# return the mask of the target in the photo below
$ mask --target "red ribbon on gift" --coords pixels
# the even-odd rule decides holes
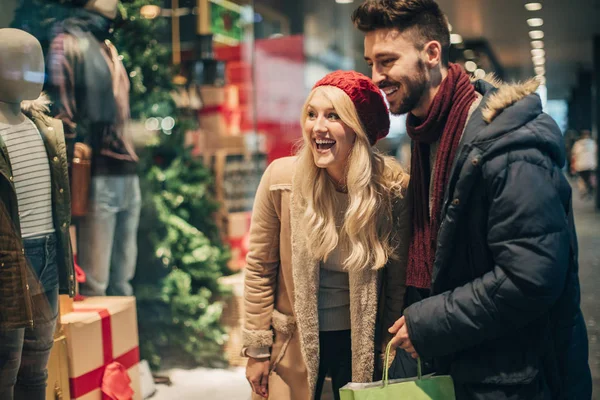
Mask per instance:
[[[76,378],[70,378],[70,389],[72,398],[78,398],[87,394],[99,388],[102,390],[102,400],[131,400],[134,393],[130,386],[131,380],[127,373],[127,370],[139,363],[140,358],[138,346],[116,358],[113,358],[112,333],[111,326],[111,316],[108,310],[103,308],[77,308],[73,312],[97,312],[101,318],[102,341],[103,351],[103,365],[98,368]]]
[[[79,283],[85,283],[86,281],[86,275],[82,268],[78,265],[77,255],[74,255],[74,265],[76,277],[76,281]]]
[[[236,238],[231,238],[227,239],[227,241],[231,248],[235,248],[240,249],[241,253],[241,257],[245,258],[249,250],[249,231],[247,234],[242,237]]]
[[[215,113],[222,114],[227,124],[230,125],[232,122],[236,114],[239,110],[234,109],[227,107],[223,105],[215,105],[211,106],[206,106],[199,110],[198,113],[199,116],[215,114]]]
[[[225,106],[221,105],[214,105],[212,106],[205,106],[198,111],[199,115],[206,115],[215,113],[219,113],[226,112],[227,110]]]

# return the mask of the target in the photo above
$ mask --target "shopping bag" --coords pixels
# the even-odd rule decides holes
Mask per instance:
[[[391,342],[386,349],[385,367],[382,381],[369,383],[349,383],[340,389],[341,400],[455,400],[455,394],[453,381],[450,376],[442,376],[432,375],[422,376],[421,362],[418,358],[418,372],[417,377],[405,379],[389,380],[389,361],[391,346]]]

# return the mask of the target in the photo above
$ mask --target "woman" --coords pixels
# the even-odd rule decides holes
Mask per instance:
[[[408,218],[404,195],[408,179],[398,163],[375,152],[372,146],[389,132],[389,120],[387,108],[378,88],[366,76],[353,72],[338,71],[328,75],[316,84],[303,107],[302,120],[304,144],[296,157],[283,158],[272,163],[264,174],[255,199],[245,282],[245,305],[244,354],[250,357],[247,368],[247,377],[253,389],[255,399],[262,397],[280,400],[300,400],[319,399],[326,374],[331,376],[335,396],[339,398],[339,389],[349,381],[369,382],[374,379],[376,355],[384,348],[387,329],[402,313],[408,238]]]

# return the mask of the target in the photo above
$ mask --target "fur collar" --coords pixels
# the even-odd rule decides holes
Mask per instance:
[[[539,82],[534,78],[533,78],[521,83],[505,83],[496,78],[494,74],[489,74],[482,79],[487,82],[497,89],[488,99],[482,111],[482,115],[485,122],[489,124],[503,111],[510,106],[522,99],[534,93],[539,86]]]
[[[47,118],[50,111],[50,107],[51,101],[45,93],[42,93],[37,99],[33,100],[27,100],[21,102],[21,111],[29,118]]]

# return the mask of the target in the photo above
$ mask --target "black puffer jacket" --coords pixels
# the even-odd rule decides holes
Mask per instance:
[[[434,359],[438,373],[449,374],[454,378],[458,399],[563,399],[586,400],[591,398],[591,379],[588,364],[588,348],[586,328],[580,309],[580,290],[578,276],[577,245],[571,207],[571,189],[561,170],[565,162],[564,147],[561,132],[553,120],[543,112],[539,97],[534,92],[537,86],[534,82],[518,85],[495,85],[479,80],[474,86],[484,97],[480,106],[469,120],[457,154],[446,196],[438,239],[432,286],[432,296],[407,308],[405,315],[410,338],[421,357]]]

